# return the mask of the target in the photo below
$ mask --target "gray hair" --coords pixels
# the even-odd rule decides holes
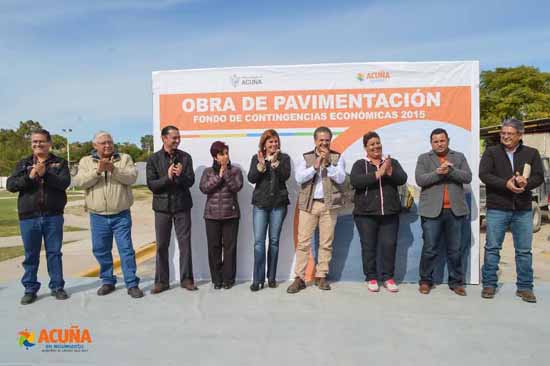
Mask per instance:
[[[501,127],[511,127],[515,129],[518,132],[522,134],[524,133],[524,123],[521,121],[514,118],[507,118],[502,121],[502,123]]]
[[[94,136],[93,141],[94,143],[97,142],[97,139],[102,136],[107,136],[111,138],[111,140],[113,140],[112,135],[109,133],[105,131],[98,131]]]

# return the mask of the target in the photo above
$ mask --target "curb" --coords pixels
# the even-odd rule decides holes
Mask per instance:
[[[152,258],[156,255],[156,242],[152,242],[142,246],[136,250],[135,254],[136,262],[136,266]],[[77,274],[78,277],[98,277],[100,272],[99,266],[94,266],[83,271]],[[113,261],[113,272],[118,274],[121,268],[120,256]]]

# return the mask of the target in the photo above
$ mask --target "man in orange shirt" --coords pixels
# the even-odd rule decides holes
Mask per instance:
[[[419,205],[419,211],[423,232],[423,246],[419,270],[420,274],[419,291],[424,294],[428,294],[433,286],[433,275],[441,242],[445,241],[447,249],[448,285],[458,295],[465,296],[462,233],[464,221],[469,212],[462,185],[471,183],[472,175],[465,157],[462,153],[449,149],[449,138],[447,132],[440,127],[431,132],[430,138],[432,150],[419,156],[415,172],[416,181],[421,190]]]

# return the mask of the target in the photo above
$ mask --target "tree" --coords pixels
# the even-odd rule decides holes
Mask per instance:
[[[142,136],[140,141],[141,143],[141,148],[145,154],[146,152],[148,156],[150,154],[153,152],[154,144],[153,135],[146,135]]]
[[[550,72],[540,72],[537,68],[528,66],[520,66],[512,68],[498,68],[494,70],[483,71],[481,75],[480,92],[480,106],[481,126],[483,127],[500,124],[503,119],[509,117],[514,117],[521,120],[527,120],[550,117]]]

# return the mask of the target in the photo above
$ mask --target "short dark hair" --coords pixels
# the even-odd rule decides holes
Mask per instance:
[[[366,146],[369,140],[373,138],[377,138],[380,139],[379,135],[376,132],[372,131],[368,131],[363,137],[363,146]]]
[[[446,130],[442,128],[437,128],[433,130],[430,135],[430,141],[431,141],[433,136],[436,135],[441,134],[445,134],[445,135],[448,141],[449,139],[449,138]]]
[[[51,142],[51,136],[50,132],[45,129],[39,128],[35,129],[34,128],[31,132],[31,136],[33,134],[40,134],[44,136],[48,142]]]
[[[161,132],[161,136],[165,136],[169,134],[170,132],[170,131],[174,130],[179,132],[179,129],[176,127],[172,125],[169,125],[162,128]]]
[[[221,141],[216,141],[212,143],[210,150],[211,155],[214,159],[219,153],[223,153],[224,150],[229,150],[229,149],[228,145]]]
[[[328,127],[324,126],[320,126],[314,130],[314,138],[316,141],[318,133],[327,133],[329,134],[331,139],[332,139],[332,132]]]
[[[518,133],[523,134],[524,132],[524,123],[521,121],[515,118],[507,118],[502,121],[501,129],[503,127],[511,127],[515,129]]]

